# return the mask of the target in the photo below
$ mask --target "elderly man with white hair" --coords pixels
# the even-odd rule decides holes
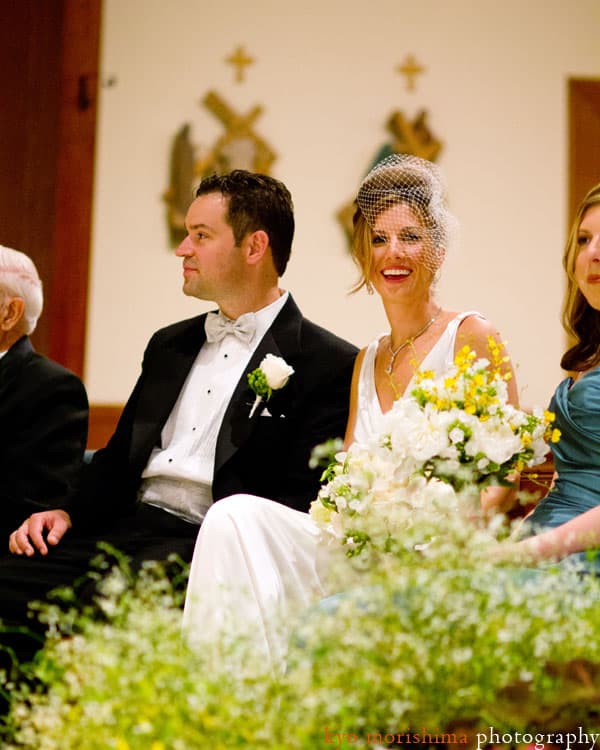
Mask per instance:
[[[76,375],[34,350],[28,336],[35,328],[43,307],[42,284],[34,264],[24,253],[0,245],[0,426],[0,542],[7,551],[9,535],[24,518],[33,512],[51,508],[71,491],[79,472],[87,438],[88,404],[84,386]]]

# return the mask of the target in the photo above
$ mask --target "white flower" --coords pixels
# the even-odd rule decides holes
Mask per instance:
[[[249,387],[257,394],[249,415],[251,419],[257,408],[263,399],[269,400],[273,390],[278,390],[284,387],[287,383],[290,376],[294,373],[294,369],[286,363],[283,358],[271,354],[267,354],[262,361],[259,367],[247,375]]]
[[[287,383],[290,376],[294,373],[294,369],[282,358],[271,354],[267,354],[260,364],[260,368],[264,374],[268,385],[273,390],[277,390],[283,388]]]
[[[397,400],[381,421],[380,431],[362,443],[353,443],[347,452],[336,455],[337,462],[328,472],[329,482],[322,488],[309,513],[328,539],[336,539],[350,556],[361,555],[363,560],[373,559],[373,552],[389,552],[399,554],[416,549],[424,556],[444,555],[444,539],[448,538],[483,547],[500,530],[489,525],[481,528],[471,523],[479,518],[481,489],[492,483],[502,483],[514,468],[541,462],[547,449],[544,442],[547,420],[541,413],[527,414],[509,404],[507,386],[498,373],[485,367],[490,363],[481,359],[469,365],[464,352],[449,372],[439,378],[425,372],[412,393]]]
[[[491,419],[480,423],[480,428],[475,431],[465,447],[466,455],[473,456],[483,454],[494,462],[501,465],[508,461],[522,449],[521,437],[512,431],[510,425]]]
[[[331,519],[332,511],[328,508],[325,507],[319,499],[312,501],[310,508],[310,514],[313,518],[313,519],[321,524],[328,524]]]
[[[465,438],[465,434],[463,430],[458,427],[456,427],[450,431],[448,437],[452,443],[458,443],[463,442]]]

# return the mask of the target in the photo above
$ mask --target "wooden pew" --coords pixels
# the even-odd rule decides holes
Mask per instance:
[[[530,493],[532,497],[517,505],[507,514],[512,518],[523,517],[532,510],[535,506],[548,492],[552,483],[554,472],[554,468],[552,454],[549,452],[544,463],[540,465],[526,469],[521,473],[520,488],[521,493]]]

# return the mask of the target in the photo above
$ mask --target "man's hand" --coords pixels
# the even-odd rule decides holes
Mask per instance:
[[[71,527],[71,520],[69,515],[66,511],[57,509],[35,513],[28,517],[19,528],[9,536],[9,549],[11,553],[19,555],[34,556],[36,548],[43,556],[48,553],[47,543],[52,546],[57,545],[64,535]],[[48,532],[44,541],[43,531]]]

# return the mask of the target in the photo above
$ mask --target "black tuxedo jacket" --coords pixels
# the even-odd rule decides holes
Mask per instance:
[[[224,417],[218,437],[213,482],[214,500],[239,492],[257,494],[305,511],[318,492],[320,470],[309,470],[308,463],[312,447],[329,438],[343,436],[347,419],[352,368],[357,348],[304,318],[291,296],[256,349],[236,387]],[[79,490],[64,506],[70,513],[75,526],[87,527],[104,516],[109,522],[133,510],[142,474],[153,448],[161,445],[161,431],[175,403],[199,351],[206,339],[204,328],[205,314],[159,330],[151,339],[144,354],[141,375],[124,409],[114,434],[106,447],[96,453]],[[269,416],[262,416],[260,407],[249,417],[255,396],[247,384],[247,373],[255,369],[267,353],[282,357],[295,371],[284,388],[274,392],[268,403]]]
[[[88,419],[88,404],[85,390],[79,378],[58,364],[35,352],[28,337],[21,337],[0,360],[0,537],[7,546],[7,536],[33,512],[55,507],[71,492],[81,465],[87,437]]]

